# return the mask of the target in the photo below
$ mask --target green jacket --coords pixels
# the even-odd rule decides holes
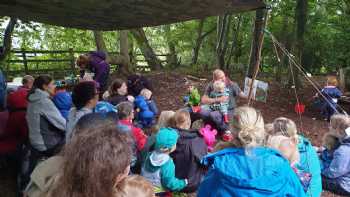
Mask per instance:
[[[175,176],[175,166],[173,160],[168,154],[160,153],[156,151],[151,152],[153,153],[148,154],[148,155],[142,169],[141,175],[143,176],[149,181],[156,187],[162,187],[171,191],[179,191],[186,187],[186,185],[187,185],[185,180],[177,179]]]
[[[197,88],[195,88],[190,92],[189,99],[189,106],[199,106],[201,98],[200,94]]]

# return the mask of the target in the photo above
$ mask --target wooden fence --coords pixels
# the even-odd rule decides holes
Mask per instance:
[[[77,56],[81,54],[87,53],[92,51],[76,51],[71,48],[67,50],[28,50],[20,49],[12,50],[10,56],[3,68],[4,73],[10,78],[27,74],[37,75],[42,74],[49,74],[55,78],[61,78],[68,75],[72,74],[76,74],[76,68],[75,61]],[[135,60],[136,62],[136,70],[142,71],[146,71],[150,70],[150,69],[143,57],[142,54],[136,54]],[[163,61],[161,62],[166,62],[166,55],[156,55]],[[118,65],[111,65],[111,71],[117,70]],[[116,52],[110,52],[110,54],[116,54]]]

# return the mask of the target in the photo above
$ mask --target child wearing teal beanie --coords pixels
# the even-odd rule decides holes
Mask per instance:
[[[176,149],[176,144],[179,137],[175,129],[167,128],[161,128],[156,136],[155,150],[148,154],[144,164],[142,168],[141,175],[151,182],[155,188],[155,192],[163,192],[168,190],[173,191],[179,191],[186,187],[187,183],[188,184],[186,179],[184,180],[177,179],[175,176],[175,166],[173,160],[169,155],[171,153]]]

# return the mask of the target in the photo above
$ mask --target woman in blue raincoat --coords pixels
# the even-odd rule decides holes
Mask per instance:
[[[233,118],[231,122],[234,132],[238,136],[228,145],[226,144],[224,149],[215,153],[209,155],[204,158],[202,162],[209,167],[209,171],[200,186],[198,193],[198,197],[215,196],[225,197],[240,196],[260,197],[265,196],[273,197],[290,196],[301,197],[306,196],[302,186],[297,176],[292,169],[288,161],[279,153],[272,149],[264,147],[265,136],[264,123],[262,116],[255,109],[248,107],[240,107],[235,110]]]

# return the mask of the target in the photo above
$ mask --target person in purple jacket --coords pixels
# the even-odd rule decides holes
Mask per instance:
[[[338,148],[336,148],[332,155],[331,160],[329,165],[326,165],[324,169],[322,169],[322,175],[323,189],[328,190],[340,195],[350,196],[350,120],[349,116],[341,114],[337,114],[332,116],[330,122],[330,132],[336,135],[340,139],[340,144]]]
[[[86,73],[89,72],[94,74],[93,79],[97,84],[99,88],[99,91],[102,93],[106,90],[108,78],[110,70],[110,66],[108,62],[106,60],[106,53],[102,51],[95,51],[87,54],[83,54],[78,57],[77,62],[78,67],[79,65],[80,71],[80,77],[83,78]]]

